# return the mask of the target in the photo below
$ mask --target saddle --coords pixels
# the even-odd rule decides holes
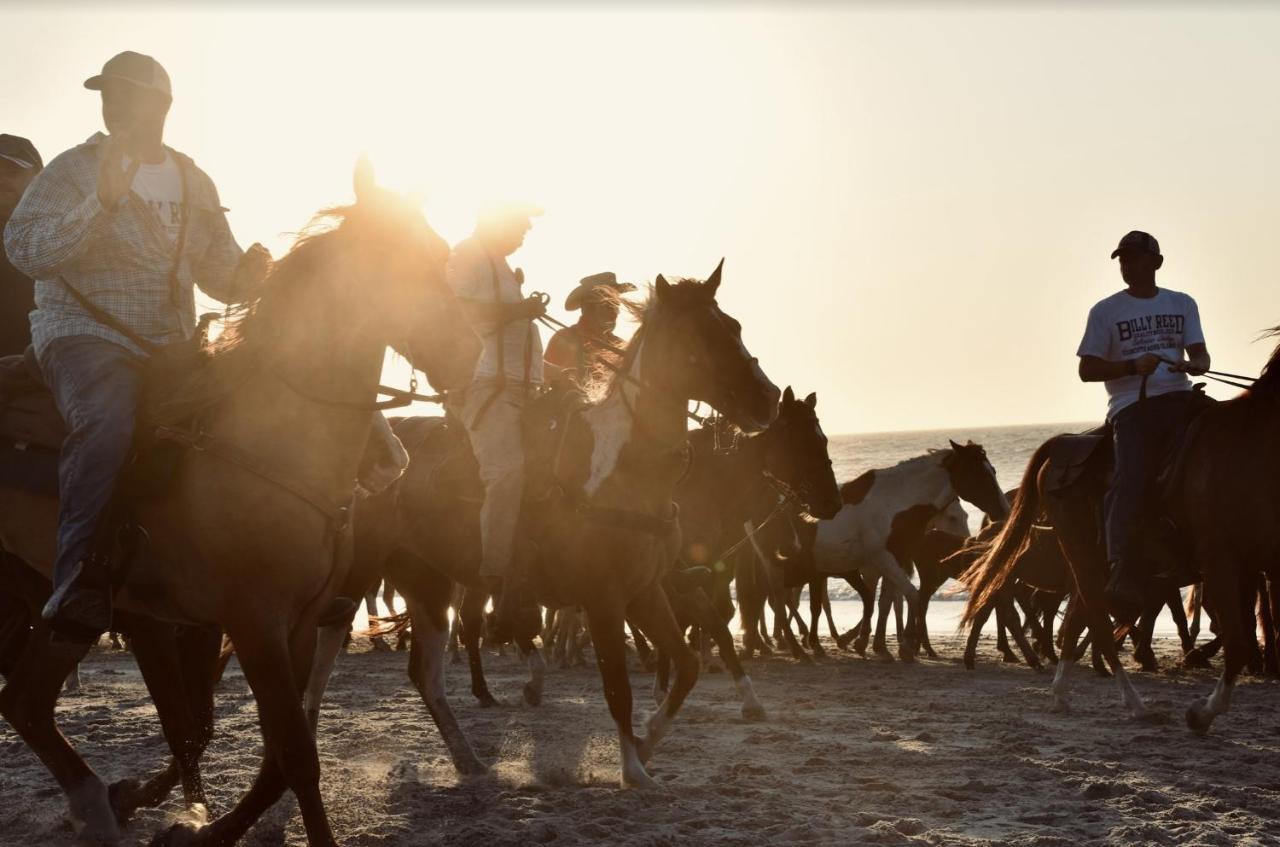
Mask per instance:
[[[1049,469],[1046,480],[1046,491],[1053,493],[1059,493],[1077,484],[1089,469],[1100,471],[1103,477],[1109,474],[1113,458],[1112,428],[1108,423],[1078,434],[1060,435],[1052,441],[1048,458]]]

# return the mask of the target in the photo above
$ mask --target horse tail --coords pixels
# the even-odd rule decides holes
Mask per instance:
[[[369,629],[357,634],[370,638],[388,635],[398,636],[410,629],[411,621],[411,614],[407,611],[383,617],[371,616]]]
[[[1038,485],[1039,473],[1048,460],[1051,439],[1036,450],[1028,464],[1010,512],[998,534],[986,551],[958,578],[969,587],[969,599],[961,618],[961,629],[970,625],[981,612],[993,604],[996,596],[1010,580],[1018,559],[1030,546],[1034,522],[1041,512]]]

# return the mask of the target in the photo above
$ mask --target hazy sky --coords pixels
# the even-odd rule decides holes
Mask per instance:
[[[1280,323],[1280,295],[1273,251],[1280,215],[1280,13],[1252,5],[1230,10],[1143,6],[1115,12],[1054,7],[809,7],[790,12],[757,5],[741,11],[479,12],[175,12],[160,7],[113,14],[71,7],[0,12],[0,130],[31,137],[47,160],[100,128],[99,99],[80,84],[120,49],[151,53],[167,67],[176,93],[166,139],[211,173],[242,246],[259,239],[279,255],[315,209],[350,199],[351,168],[360,150],[369,152],[385,185],[424,192],[429,218],[451,242],[468,234],[476,207],[492,199],[531,199],[548,210],[513,261],[558,304],[580,276],[607,269],[639,282],[661,273],[703,277],[726,256],[722,305],[744,323],[746,341],[776,383],[818,393],[827,432],[1101,419],[1106,406],[1102,386],[1078,383],[1074,353],[1089,305],[1122,285],[1109,253],[1124,232],[1143,228],[1159,237],[1167,260],[1159,282],[1197,297],[1216,366],[1254,374],[1271,345],[1251,342],[1260,328]]]

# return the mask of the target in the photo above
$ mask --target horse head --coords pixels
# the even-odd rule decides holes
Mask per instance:
[[[343,211],[343,230],[350,230],[359,260],[360,292],[356,295],[365,301],[361,314],[366,329],[376,334],[381,342],[405,356],[413,367],[423,371],[434,388],[442,389],[464,385],[470,381],[483,347],[445,278],[450,248],[428,223],[418,203],[377,185],[369,161],[362,156],[353,174],[356,203]]]
[[[954,490],[959,497],[976,506],[994,520],[1000,520],[1007,516],[1010,509],[1009,502],[996,478],[996,474],[983,447],[972,442],[962,445],[950,440],[950,450],[941,462],[949,477]]]
[[[828,453],[828,442],[816,414],[816,394],[812,393],[802,400],[796,398],[790,385],[783,393],[776,417],[766,430],[757,437],[764,441],[763,456],[764,470],[796,493],[811,516],[824,520],[833,518],[843,505]]]
[[[647,308],[654,320],[646,320],[646,372],[651,380],[677,395],[708,403],[745,432],[759,432],[769,425],[777,414],[780,392],[764,373],[743,343],[740,323],[722,310],[715,298],[721,281],[722,261],[706,281],[684,280],[670,283],[660,275],[656,279],[652,301]]]

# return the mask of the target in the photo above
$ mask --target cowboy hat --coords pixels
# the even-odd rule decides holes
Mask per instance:
[[[580,309],[589,294],[594,290],[600,288],[607,288],[619,294],[635,291],[637,287],[630,283],[619,283],[614,272],[602,272],[582,278],[577,287],[570,292],[565,301],[565,309],[569,311]]]

